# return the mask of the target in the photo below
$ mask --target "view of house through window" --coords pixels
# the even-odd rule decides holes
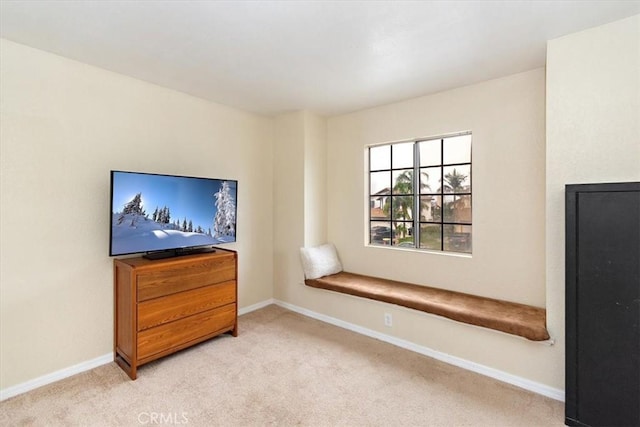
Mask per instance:
[[[471,143],[471,132],[453,136],[387,144],[369,147],[369,162],[370,244],[402,247],[429,250],[471,253],[472,249]]]

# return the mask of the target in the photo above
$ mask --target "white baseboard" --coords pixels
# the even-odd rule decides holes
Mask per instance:
[[[461,368],[481,374],[524,389],[559,401],[565,401],[565,394],[564,390],[558,389],[520,377],[489,367],[444,353],[401,339],[372,330],[335,318],[322,314],[288,303],[278,300],[274,300],[273,303],[279,306],[306,316],[367,336],[392,344],[397,346],[444,362]]]
[[[241,308],[237,311],[239,316],[265,307],[269,305],[277,303],[273,300],[275,299],[271,298],[269,299],[261,302],[245,307]]]
[[[11,387],[0,390],[0,401],[4,400],[63,379],[88,370],[104,365],[113,361],[113,352],[98,357],[45,375]]]
[[[367,336],[392,344],[397,346],[444,362],[465,369],[478,373],[559,401],[564,401],[565,395],[563,390],[557,389],[492,368],[450,355],[404,340],[377,332],[345,321],[322,314],[272,298],[238,310],[238,314],[242,315],[265,307],[274,304],[306,316]],[[103,365],[113,361],[113,352],[54,372],[17,385],[0,390],[0,401],[19,395],[37,388]]]

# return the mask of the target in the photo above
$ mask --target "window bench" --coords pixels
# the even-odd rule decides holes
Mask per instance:
[[[305,280],[305,284],[309,286],[390,303],[430,313],[468,324],[484,327],[523,337],[533,341],[548,341],[550,337],[546,327],[546,309],[505,301],[477,296],[457,292],[345,272],[341,272],[319,278]]]

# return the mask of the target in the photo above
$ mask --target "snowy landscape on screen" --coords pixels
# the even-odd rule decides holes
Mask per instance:
[[[212,195],[211,201],[203,201],[204,205],[210,202],[212,215],[207,224],[196,224],[187,216],[175,219],[171,217],[172,206],[157,207],[150,215],[143,203],[144,194],[138,193],[118,212],[112,212],[111,249],[112,254],[124,254],[140,252],[146,252],[226,243],[235,241],[236,213],[235,201],[228,183],[224,180],[220,186],[220,190]]]

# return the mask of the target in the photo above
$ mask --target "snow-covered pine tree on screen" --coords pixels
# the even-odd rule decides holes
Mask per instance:
[[[229,184],[227,181],[223,181],[219,190],[214,196],[216,200],[215,205],[217,210],[214,220],[214,229],[215,237],[231,237],[235,236],[236,210],[235,201],[231,193]]]

